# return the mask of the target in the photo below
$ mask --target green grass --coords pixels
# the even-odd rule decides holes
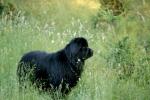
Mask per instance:
[[[126,15],[124,16],[113,17],[110,13],[106,12],[99,12],[87,9],[82,7],[77,9],[70,7],[68,1],[62,0],[59,2],[53,2],[49,4],[43,5],[41,9],[38,9],[39,4],[34,4],[34,0],[29,1],[29,0],[22,4],[23,1],[19,1],[11,0],[20,9],[23,14],[19,17],[17,17],[13,20],[8,20],[4,17],[0,19],[0,100],[47,100],[51,99],[51,95],[44,93],[38,93],[38,91],[32,87],[30,87],[23,92],[19,92],[18,87],[18,83],[16,74],[17,64],[23,54],[29,51],[34,50],[43,50],[49,52],[53,52],[58,50],[64,47],[73,37],[82,36],[88,39],[89,45],[94,51],[94,56],[86,61],[81,79],[76,87],[72,89],[71,93],[67,96],[68,100],[150,100],[150,56],[149,58],[150,50],[150,29],[149,31],[150,23],[150,9],[148,6],[149,1],[146,1],[146,4],[142,4],[138,6],[132,4],[135,3],[141,3],[139,2],[131,2],[130,6],[133,10],[129,9]],[[96,18],[97,24],[97,28],[93,24]],[[33,4],[29,7],[25,6],[31,3]],[[101,14],[101,16],[97,16],[97,12]],[[56,98],[61,99],[58,95]],[[43,13],[44,10],[48,13]],[[46,5],[51,5],[50,7]]]

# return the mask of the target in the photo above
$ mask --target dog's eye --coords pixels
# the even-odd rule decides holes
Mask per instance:
[[[80,50],[82,51],[86,50],[86,47],[81,47]]]
[[[85,47],[81,47],[80,50],[83,50],[84,48]]]

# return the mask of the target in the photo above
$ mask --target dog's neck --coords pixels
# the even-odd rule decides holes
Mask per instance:
[[[73,57],[73,56],[67,54],[66,50],[65,53],[66,57],[70,63],[74,66],[76,66],[80,64],[81,62],[82,64],[82,59]]]
[[[74,74],[75,72],[78,77],[80,74],[81,71],[82,73],[83,68],[82,68],[84,64],[84,60],[83,60],[79,58],[72,57],[72,56],[67,54],[67,51],[64,50],[66,57],[66,58],[69,62],[70,66],[71,64],[71,69]]]

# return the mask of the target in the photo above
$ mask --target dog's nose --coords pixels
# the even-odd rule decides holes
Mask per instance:
[[[89,49],[89,53],[92,57],[93,55],[93,50],[91,49]]]

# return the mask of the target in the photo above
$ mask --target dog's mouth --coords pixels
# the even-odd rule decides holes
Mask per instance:
[[[87,48],[87,49],[84,56],[83,55],[82,60],[85,60],[93,56],[93,50],[89,48]]]
[[[89,49],[88,52],[89,57],[92,57],[93,55],[93,50],[91,49]]]

